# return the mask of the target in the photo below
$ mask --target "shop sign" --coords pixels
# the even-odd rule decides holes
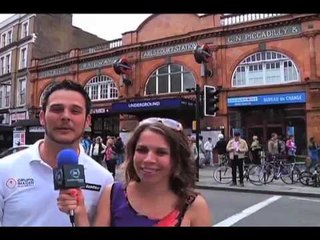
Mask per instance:
[[[284,93],[276,94],[262,95],[235,97],[230,97],[227,99],[228,107],[248,106],[265,105],[289,104],[300,103],[305,103],[306,101],[306,93],[304,92],[294,92],[290,93]]]
[[[14,112],[16,113],[12,113],[11,116],[11,121],[25,120],[26,118],[26,112]]]
[[[154,110],[171,109],[179,108],[181,105],[181,99],[179,98],[175,98],[171,99],[151,100],[139,101],[124,103],[113,103],[112,106],[112,112],[124,112],[122,113],[130,112],[134,112],[150,110]]]
[[[29,127],[29,132],[32,133],[44,133],[45,131],[45,129],[41,126],[33,126]]]
[[[94,108],[96,109],[91,109],[90,114],[101,114],[109,112],[109,109],[103,108]]]
[[[13,147],[21,145],[25,145],[25,141],[26,135],[25,137],[26,133],[25,130],[14,130],[13,133]]]

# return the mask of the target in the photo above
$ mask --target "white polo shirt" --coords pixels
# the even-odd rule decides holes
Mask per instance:
[[[39,149],[39,143],[44,140],[40,140],[28,148],[6,157],[0,160],[0,226],[71,226],[69,216],[58,209],[57,202],[57,198],[59,194],[59,190],[54,191],[53,176],[53,169],[40,158]],[[99,199],[103,190],[107,185],[112,184],[114,180],[111,173],[86,154],[81,146],[78,164],[84,165],[85,177],[87,186],[81,191],[84,193],[86,207],[91,221],[96,210]]]

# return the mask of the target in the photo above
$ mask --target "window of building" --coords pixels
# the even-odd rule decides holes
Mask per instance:
[[[0,88],[0,108],[8,108],[10,105],[10,93],[11,89],[10,82],[4,82],[6,83],[1,83]]]
[[[195,79],[192,73],[187,70],[184,66],[176,64],[169,64],[159,68],[151,74],[147,82],[145,91],[145,95],[154,94],[163,94],[170,93],[185,92],[187,88],[194,88],[196,83]]]
[[[12,30],[11,30],[7,32],[7,38],[8,44],[11,44],[12,42]]]
[[[4,47],[12,43],[12,30],[8,30],[8,31],[2,33],[1,36],[1,47]]]
[[[1,47],[7,46],[6,45],[6,35],[4,32],[1,36]]]
[[[5,59],[6,58],[2,57],[0,59],[0,75],[6,74],[5,73]]]
[[[11,54],[7,54],[5,57],[5,73],[10,73],[11,71]]]
[[[118,90],[114,82],[110,77],[103,75],[99,76],[95,76],[85,85],[85,89],[89,96],[92,101],[106,100],[111,99],[117,99],[118,97]]]
[[[27,21],[23,23],[22,22],[22,27],[21,38],[23,38],[29,35],[29,22]]]
[[[298,70],[294,62],[285,55],[274,51],[261,51],[253,54],[249,56],[240,63],[236,68],[233,74],[232,81],[232,87],[244,87],[264,85],[283,84],[293,82],[300,81],[299,76]]]
[[[27,66],[27,47],[24,47],[20,49],[20,66],[19,64],[20,69],[26,68]]]
[[[10,105],[10,100],[11,86],[9,85],[7,85],[3,88],[5,88],[5,102],[4,107],[9,107]]]
[[[21,78],[20,80],[19,78],[18,94],[18,104],[20,105],[24,105],[26,101],[26,80],[25,78]]]

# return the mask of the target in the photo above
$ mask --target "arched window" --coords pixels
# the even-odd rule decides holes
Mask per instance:
[[[236,68],[233,74],[232,79],[232,87],[244,87],[264,85],[281,84],[289,83],[291,82],[300,81],[298,71],[296,66],[292,60],[285,55],[278,52],[272,51],[261,51],[263,52],[258,52],[251,55],[242,61]]]
[[[84,87],[89,96],[92,101],[106,100],[111,99],[117,99],[118,97],[118,90],[114,82],[110,77],[103,75],[99,76],[96,76],[91,79]]]
[[[147,82],[145,90],[145,95],[154,94],[162,94],[180,92],[185,92],[187,88],[194,88],[196,83],[192,73],[187,70],[184,66],[175,64],[169,64],[159,68],[153,72]]]

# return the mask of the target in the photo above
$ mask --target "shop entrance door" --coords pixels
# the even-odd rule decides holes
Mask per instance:
[[[284,137],[286,136],[282,136],[285,131],[284,131],[282,126],[268,126],[267,129],[266,134],[267,132],[266,138],[268,141],[271,137],[271,134],[274,133],[275,133],[279,136],[282,135],[280,136]]]
[[[261,142],[262,139],[264,139],[264,130],[263,126],[259,127],[261,126],[257,126],[253,127],[248,127],[248,134],[247,132],[248,140],[247,138],[248,144],[251,144],[252,140],[252,138],[254,135],[258,136],[259,141]]]

